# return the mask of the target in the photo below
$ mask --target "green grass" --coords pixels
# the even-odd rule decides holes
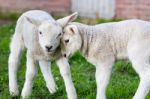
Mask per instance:
[[[107,89],[107,99],[131,99],[135,92],[138,86],[139,82],[139,78],[138,76],[132,68],[131,64],[126,61],[117,61],[114,66],[112,73],[111,79]],[[78,98],[81,99],[95,99],[96,93],[95,71],[95,67],[87,62],[79,53],[77,53],[70,59],[71,69],[73,81],[77,90]],[[10,25],[6,25],[0,26],[0,99],[9,99],[11,98],[9,94],[8,87],[8,66],[7,64],[9,52],[9,46],[10,38],[14,32],[15,24],[8,24]],[[58,90],[55,94],[51,95],[46,87],[43,77],[40,71],[41,70],[38,70],[38,74],[34,81],[33,91],[32,92],[31,99],[65,99],[67,98],[64,84],[63,80],[55,63],[54,61],[52,64],[52,71],[59,89]],[[25,54],[24,52],[19,69],[18,76],[19,89],[21,92],[24,83],[25,77],[25,63],[26,57],[25,59]],[[150,99],[150,93],[147,97],[147,99]]]
[[[14,21],[17,20],[18,16],[22,15],[20,14],[22,13],[9,12],[5,12],[0,10],[0,19],[3,20],[1,19],[6,20],[10,20]]]

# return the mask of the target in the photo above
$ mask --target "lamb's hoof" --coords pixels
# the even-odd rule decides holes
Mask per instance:
[[[19,95],[19,91],[17,89],[15,90],[10,90],[10,95],[13,97],[17,97]]]
[[[29,99],[31,92],[32,91],[24,90],[23,88],[21,95],[22,99]]]
[[[12,99],[20,99],[19,96],[14,96],[12,97],[10,98]]]
[[[31,96],[29,95],[25,95],[23,94],[21,95],[22,99],[31,99],[29,97]]]
[[[58,90],[57,86],[56,86],[52,88],[48,88],[51,94],[57,93],[55,92]]]

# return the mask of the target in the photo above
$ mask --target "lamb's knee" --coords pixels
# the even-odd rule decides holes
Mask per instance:
[[[36,70],[29,70],[28,72],[27,70],[26,79],[31,81],[32,80],[33,80],[37,73]]]
[[[16,57],[15,53],[10,53],[10,55],[9,55],[9,63],[13,62],[18,59],[18,57]],[[16,58],[17,58],[17,59]]]
[[[12,73],[15,73],[16,73],[18,69],[18,63],[19,65],[18,59],[14,59],[16,58],[10,56],[9,59],[8,63],[9,73],[11,73],[10,75],[11,77]]]
[[[70,69],[68,68],[64,68],[60,71],[62,76],[69,76],[70,74]]]
[[[31,72],[28,76],[28,77],[31,81],[36,75],[36,72]]]
[[[12,64],[18,65],[20,58],[19,56],[14,53],[10,53],[8,62],[10,66]]]
[[[143,71],[139,73],[140,79],[143,80],[144,80],[150,83],[150,77],[149,79],[150,74],[150,70],[146,70],[148,71]]]

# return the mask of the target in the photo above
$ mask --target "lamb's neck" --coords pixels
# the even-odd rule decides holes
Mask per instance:
[[[93,26],[91,26],[79,23],[74,23],[72,24],[76,25],[81,36],[82,42],[80,50],[81,54],[86,57],[87,55],[88,57],[88,45],[89,39],[89,35],[91,35],[93,28]]]

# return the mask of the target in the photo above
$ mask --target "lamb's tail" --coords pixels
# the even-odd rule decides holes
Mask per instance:
[[[15,32],[12,38],[10,46],[10,53],[8,62],[9,76],[9,90],[11,95],[15,96],[19,94],[17,82],[17,73],[19,61],[21,54],[21,53],[24,48],[24,43],[22,34],[23,24],[24,18],[22,17],[20,17],[17,22],[16,29],[15,27]]]

